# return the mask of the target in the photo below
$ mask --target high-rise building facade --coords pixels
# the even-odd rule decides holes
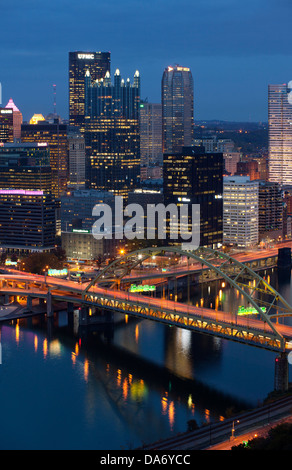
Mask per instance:
[[[14,138],[13,123],[13,111],[12,109],[0,108],[0,144],[9,142],[13,142]]]
[[[223,240],[224,244],[230,244],[242,248],[250,247],[257,244],[259,240],[259,181],[250,181],[250,176],[233,176],[231,177],[224,177],[223,182]]]
[[[88,188],[100,190],[109,191],[116,195],[127,197],[128,192],[133,190],[139,186],[140,178],[140,145],[139,122],[140,90],[140,80],[139,71],[135,73],[133,85],[128,78],[126,82],[121,78],[118,68],[114,77],[114,83],[111,82],[110,74],[107,73],[105,79],[93,82],[88,71],[86,77],[85,106],[86,116],[85,121],[86,165],[86,179]]]
[[[71,125],[80,127],[84,124],[85,106],[85,75],[88,70],[93,81],[105,78],[106,72],[110,72],[110,52],[82,52],[69,52],[69,119]]]
[[[12,109],[13,113],[13,135],[14,139],[20,139],[21,137],[21,126],[23,122],[23,118],[22,114],[13,101],[12,98],[10,98],[5,108],[6,109]]]
[[[270,239],[268,240],[277,239],[283,236],[283,210],[284,202],[279,184],[275,182],[259,181],[259,233],[260,239]]]
[[[61,196],[61,226],[62,232],[70,232],[74,229],[89,231],[91,231],[96,218],[92,214],[94,206],[98,204],[105,204],[110,205],[114,214],[114,197],[112,193],[93,190],[75,190],[73,191],[68,191]]]
[[[176,66],[165,68],[162,79],[162,110],[163,140],[163,153],[173,153],[180,152],[183,146],[191,146],[193,142],[194,106],[193,88],[194,88],[191,70],[187,67]]]
[[[279,182],[282,185],[292,185],[292,104],[290,104],[288,99],[290,91],[289,85],[285,84],[279,85],[269,85],[268,92],[268,98],[269,104],[268,108],[269,128],[269,181]]]
[[[85,140],[81,133],[74,131],[70,132],[70,130],[68,134],[69,150],[69,178],[68,187],[72,189],[85,189]]]
[[[240,163],[241,157],[241,153],[239,152],[225,152],[227,153],[223,153],[223,155],[225,167],[226,172],[230,174],[230,175],[234,175],[237,171],[237,165],[239,161]]]
[[[50,165],[50,156],[48,146],[40,146],[36,143],[7,143],[0,147],[0,189],[38,190],[43,191],[48,194],[52,192],[52,173]]]
[[[223,153],[205,153],[204,147],[183,147],[182,152],[178,153],[164,154],[163,171],[163,187],[164,201],[165,205],[172,204],[179,206],[185,200],[189,205],[196,204],[200,204],[200,246],[206,246],[214,248],[222,246],[223,236],[223,205],[222,201],[223,193]]]
[[[141,166],[146,165],[146,166],[158,163],[162,165],[163,163],[162,140],[162,105],[159,103],[149,103],[144,101],[140,103],[140,146]]]
[[[35,143],[5,143],[0,148],[0,246],[9,252],[26,253],[33,251],[48,251],[54,248],[56,240],[56,203],[52,193],[52,176],[48,146]]]
[[[21,128],[21,138],[23,142],[35,142],[41,145],[48,146],[50,153],[50,164],[52,171],[52,192],[55,197],[59,198],[62,192],[66,191],[69,177],[69,155],[68,132],[68,126],[65,124],[60,124],[58,120],[54,124],[50,124],[45,121],[41,121],[36,124],[23,124]]]
[[[10,252],[14,252],[49,251],[55,248],[56,234],[55,203],[51,194],[47,194],[42,191],[28,191],[16,189],[0,189],[0,244],[2,248]]]

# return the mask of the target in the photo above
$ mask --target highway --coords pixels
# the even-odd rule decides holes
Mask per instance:
[[[165,282],[165,278],[170,278],[174,276],[178,278],[187,274],[192,274],[199,273],[202,271],[202,263],[198,262],[190,258],[188,262],[182,259],[182,261],[173,266],[166,268],[162,274],[161,269],[157,267],[155,268],[146,264],[143,269],[136,268],[132,270],[131,274],[123,277],[122,282],[131,282],[142,281],[148,279],[155,283]],[[242,263],[250,263],[274,257],[278,255],[278,248],[288,247],[292,248],[292,241],[280,243],[273,247],[268,249],[256,249],[246,252],[241,252],[229,253],[236,260]],[[223,259],[213,265],[219,266],[225,261]],[[207,270],[210,269],[205,266],[203,270]]]
[[[246,436],[255,437],[255,434],[259,434],[262,428],[274,424],[284,417],[290,417],[292,414],[292,397],[288,397],[280,399],[276,402],[261,407],[249,412],[227,419],[222,422],[208,424],[195,431],[184,433],[143,447],[143,450],[224,450],[230,449],[233,445],[237,445],[248,437]],[[232,432],[233,427],[236,430]]]
[[[189,326],[191,330],[194,323],[204,330],[206,322],[223,325],[229,329],[228,335],[232,336],[238,334],[238,329],[267,336],[273,333],[270,326],[261,320],[247,316],[239,316],[233,313],[226,312],[177,302],[171,300],[131,293],[128,291],[108,289],[96,286],[92,286],[90,290],[87,294],[89,297],[88,303],[93,305],[106,305],[105,301],[112,301],[112,304],[107,307],[115,310],[119,310],[125,313],[136,315],[138,310],[131,309],[130,305],[138,305],[140,310],[145,306],[145,312],[150,311],[149,309],[154,309],[158,312],[164,312],[167,316],[167,323],[179,326]],[[53,297],[57,300],[71,301],[80,305],[83,303],[82,294],[87,284],[82,284],[69,280],[50,277],[46,276],[46,281],[44,276],[28,274],[16,274],[5,275],[1,274],[0,280],[14,281],[16,285],[13,287],[4,287],[5,292],[16,295],[29,294],[44,298],[47,294],[49,288]],[[286,339],[286,349],[292,349],[292,327],[282,324],[276,324],[277,331]],[[143,318],[148,318],[154,320],[159,320],[159,313],[156,318],[145,313]],[[29,288],[25,289],[23,282],[30,283]]]
[[[86,299],[88,305],[105,306],[114,310],[154,320],[167,322],[174,325],[207,332],[208,329],[220,336],[229,337],[237,336],[234,340],[239,340],[239,335],[246,341],[265,343],[269,348],[275,346],[275,338],[279,339],[279,335],[275,333],[274,328],[286,339],[286,348],[291,350],[292,327],[282,324],[272,323],[273,328],[269,323],[251,316],[239,316],[234,312],[226,312],[204,307],[199,307],[166,299],[132,293],[128,291],[109,288],[93,285],[84,297],[84,290],[90,282],[79,283],[75,281],[47,276],[24,273],[11,269],[9,274],[0,274],[0,280],[15,281],[7,288],[3,282],[2,291],[16,295],[26,294],[30,293],[32,297],[45,297],[49,289],[54,299],[58,301],[62,300],[82,305]],[[258,250],[247,253],[238,253],[236,259],[245,262],[277,255],[280,244],[268,250]],[[173,274],[186,267],[176,266]],[[280,246],[291,246],[292,242],[285,242]],[[188,268],[194,270],[194,265]],[[23,285],[25,280],[27,286]]]

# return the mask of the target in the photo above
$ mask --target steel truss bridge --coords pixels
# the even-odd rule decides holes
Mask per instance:
[[[82,321],[90,321],[104,311],[108,311],[155,321],[259,347],[277,352],[284,353],[292,349],[292,327],[279,323],[279,318],[292,316],[292,307],[268,282],[247,265],[220,251],[204,248],[193,251],[185,251],[178,247],[159,247],[139,250],[128,254],[114,261],[105,268],[90,282],[85,285],[71,281],[41,276],[26,275],[0,275],[0,293],[12,296],[21,296],[30,300],[34,298],[45,299],[48,317],[53,314],[53,302],[66,302],[70,305],[80,305]],[[179,271],[158,273],[161,279],[171,279],[175,282],[177,278],[185,276],[187,280],[186,290],[189,290],[189,279],[194,271],[207,269],[213,272],[216,278],[221,279],[241,294],[247,305],[257,313],[256,317],[239,317],[236,311],[227,312],[216,309],[200,307],[168,299],[155,297],[151,294],[139,294],[129,292],[133,271],[137,271],[144,262],[153,257],[184,257],[186,267]],[[153,273],[146,274],[141,269],[141,280],[153,279]]]

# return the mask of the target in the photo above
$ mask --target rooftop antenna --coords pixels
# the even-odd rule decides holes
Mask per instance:
[[[56,86],[54,83],[53,87],[54,103],[54,115],[58,114],[56,112]]]

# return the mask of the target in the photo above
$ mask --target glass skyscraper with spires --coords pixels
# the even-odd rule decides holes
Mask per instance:
[[[107,72],[110,72],[110,52],[87,52],[77,51],[75,52],[69,52],[69,115],[70,125],[82,128],[84,121],[84,109],[85,93],[84,89],[85,85],[85,75],[87,71],[89,71],[93,80],[104,78]]]
[[[86,71],[85,84],[85,126],[86,160],[86,184],[87,188],[109,191],[115,195],[119,195],[127,198],[129,192],[137,188],[140,182],[140,147],[139,124],[140,96],[140,74],[136,70],[132,84],[129,78],[125,81],[121,76],[119,69],[116,69],[113,82],[108,71],[103,79],[93,80],[90,71]]]

